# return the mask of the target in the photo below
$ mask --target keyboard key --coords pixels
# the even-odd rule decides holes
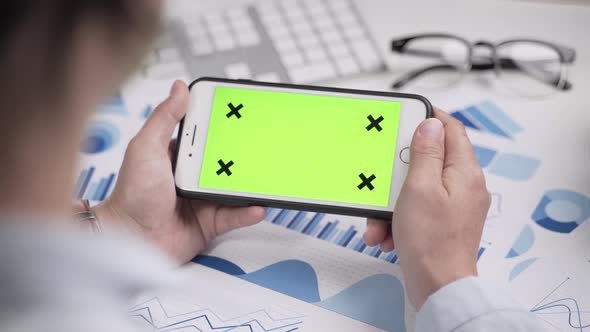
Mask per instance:
[[[209,30],[212,34],[228,34],[230,33],[230,29],[228,25],[224,23],[220,23],[222,24],[208,24],[207,26]]]
[[[317,49],[305,49],[304,51],[306,55],[307,59],[308,59],[312,62],[319,62],[325,60],[328,58],[326,53],[323,49],[319,48],[315,48]]]
[[[319,31],[332,30],[336,30],[337,28],[335,23],[331,17],[327,14],[323,16],[316,16],[314,22],[316,27]]]
[[[381,60],[375,49],[372,44],[368,41],[358,41],[353,43],[352,44],[352,48],[359,61],[363,69],[368,71],[372,71],[378,69],[382,64]]]
[[[327,44],[329,44],[340,43],[340,44],[344,43],[344,40],[342,35],[339,31],[335,30],[325,30],[320,32],[320,35],[323,41]]]
[[[314,48],[318,48],[322,47],[320,42],[318,38],[313,35],[308,35],[310,36],[304,36],[299,38],[299,41],[303,48],[311,49]]]
[[[194,34],[190,33],[189,37],[192,43],[191,46],[193,55],[203,55],[207,54],[212,53],[214,49],[212,44],[209,38],[206,34],[198,33],[200,34]]]
[[[304,58],[300,52],[296,51],[292,51],[294,52],[287,53],[281,56],[281,59],[283,63],[286,67],[290,67],[299,66],[303,64],[304,64]]]
[[[268,72],[270,73],[265,73],[257,75],[256,78],[257,81],[275,83],[280,83],[281,80],[279,74],[278,74],[275,72]]]
[[[273,26],[280,25],[284,25],[286,24],[283,18],[280,13],[281,12],[275,11],[277,12],[271,12],[267,14],[261,16],[261,19],[267,30],[271,30]]]
[[[357,62],[350,56],[348,57],[339,58],[335,59],[336,66],[338,71],[341,76],[357,74],[361,71],[361,69]]]
[[[333,57],[337,57],[346,56],[350,55],[350,51],[346,44],[340,43],[332,43],[327,46],[329,54]]]
[[[288,38],[284,38],[286,39],[278,40],[275,44],[275,45],[280,54],[284,54],[297,50],[297,46],[293,39]]]
[[[251,30],[255,29],[254,23],[249,19],[231,19],[230,17],[230,24],[233,29],[233,31],[238,32],[243,29],[246,29]]]
[[[252,30],[244,30],[239,32],[237,36],[238,42],[241,47],[249,47],[254,46],[259,44],[261,40],[260,36],[256,31]]]
[[[239,8],[232,8],[227,11],[227,16],[233,23],[234,21],[241,22],[250,22],[251,24],[251,18],[248,12],[246,7],[241,8],[237,7]]]
[[[368,38],[365,35],[364,31],[360,26],[356,25],[350,25],[352,26],[348,26],[344,29],[344,33],[346,37],[350,40],[355,40]]]
[[[359,26],[359,23],[355,15],[351,12],[340,13],[336,12],[335,15],[338,22],[344,27],[352,25],[355,26]]]
[[[158,53],[159,57],[162,62],[177,62],[181,60],[181,58],[178,49],[174,48],[163,48],[158,51]]]
[[[337,74],[332,64],[328,62],[323,62],[292,69],[288,71],[291,79],[295,84],[307,83],[308,82],[321,81],[330,79],[335,78]]]
[[[308,8],[309,12],[312,16],[316,18],[329,17],[329,12],[325,5],[324,5],[319,1],[315,0],[317,1],[314,1],[313,5],[308,5]]]
[[[305,21],[305,15],[302,9],[298,8],[296,9],[286,10],[286,16],[291,23],[294,24]]]
[[[234,63],[236,64],[231,64],[227,66],[226,65],[225,72],[227,77],[233,79],[250,79],[252,76],[250,68],[246,63]]]
[[[171,78],[177,78],[185,76],[186,72],[186,69],[183,63],[179,62],[172,62],[170,63],[163,63],[152,66],[146,68],[145,71],[146,76],[150,78],[164,79]]]
[[[306,22],[298,22],[300,23],[293,24],[292,28],[294,32],[297,36],[305,36],[311,35],[315,34],[311,26]]]
[[[217,50],[221,51],[225,51],[233,49],[237,46],[235,41],[232,35],[229,31],[213,31],[212,34],[212,39],[215,46]]]
[[[218,26],[225,25],[226,23],[224,19],[220,13],[216,12],[211,12],[203,14],[203,17],[207,25],[214,26]]]
[[[274,40],[280,40],[284,38],[292,38],[290,37],[290,33],[289,31],[285,25],[278,25],[273,28],[274,29],[268,30],[268,32],[270,37]]]

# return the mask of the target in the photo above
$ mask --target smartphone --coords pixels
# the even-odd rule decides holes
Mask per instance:
[[[184,197],[219,201],[227,204],[254,205],[357,216],[390,219],[410,163],[409,148],[413,134],[418,125],[432,114],[432,106],[426,98],[416,95],[270,83],[212,78],[201,78],[191,83],[189,109],[179,128],[175,169],[175,181],[178,194]]]

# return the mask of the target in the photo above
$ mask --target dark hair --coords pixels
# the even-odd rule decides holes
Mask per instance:
[[[134,23],[135,17],[131,15],[132,11],[128,2],[123,0],[63,0],[59,1],[19,0],[2,0],[0,7],[0,53],[4,54],[17,30],[32,17],[38,17],[42,15],[48,19],[47,34],[48,39],[52,41],[53,49],[59,50],[66,46],[72,35],[76,26],[84,19],[91,15],[103,18],[113,33],[113,38],[119,34],[115,33]]]
[[[136,62],[143,49],[138,49],[146,46],[145,41],[154,34],[158,26],[157,12],[143,1],[125,0],[0,0],[0,69],[3,73],[0,78],[0,98],[7,93],[22,93],[23,88],[42,90],[49,88],[58,88],[64,86],[63,80],[66,75],[69,51],[76,36],[77,30],[84,21],[93,20],[103,26],[107,37],[112,40],[112,49],[119,53],[122,61]],[[47,86],[31,86],[36,82],[23,82],[23,72],[30,72],[29,80],[36,80],[37,85],[45,84]],[[53,91],[49,93],[58,96],[59,92]],[[5,91],[12,88],[12,92]]]

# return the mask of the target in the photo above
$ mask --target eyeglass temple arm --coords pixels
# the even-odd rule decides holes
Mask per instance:
[[[456,68],[450,65],[441,64],[439,65],[435,65],[414,70],[397,79],[392,85],[392,89],[400,89],[411,81],[423,75],[433,71],[442,70],[452,70],[456,71]]]
[[[392,89],[400,89],[413,80],[423,75],[433,71],[442,70],[452,70],[456,72],[457,68],[451,65],[445,64],[440,64],[417,69],[410,72],[395,81],[392,85]],[[533,77],[563,90],[568,90],[572,88],[572,84],[567,80],[562,82],[559,80],[543,80],[538,77],[532,76]],[[516,65],[514,61],[510,59],[500,59],[500,67],[505,70],[518,70],[523,71],[526,75],[526,72]],[[473,64],[470,70],[475,71],[480,71],[491,70],[495,68],[495,64],[491,62]]]

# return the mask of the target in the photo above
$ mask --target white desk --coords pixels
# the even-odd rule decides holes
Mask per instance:
[[[529,101],[524,99],[504,101],[517,121],[527,128],[528,132],[512,143],[521,151],[542,160],[542,165],[535,177],[526,183],[510,183],[490,178],[488,184],[501,187],[506,191],[504,208],[509,214],[502,226],[504,243],[498,243],[481,268],[482,272],[501,281],[507,281],[507,273],[519,261],[504,259],[507,251],[524,224],[532,224],[531,213],[545,191],[558,188],[565,188],[590,195],[590,154],[590,54],[590,41],[587,36],[590,29],[590,6],[506,1],[459,0],[439,1],[413,1],[357,0],[358,5],[391,69],[391,72],[332,83],[337,86],[387,91],[396,73],[395,57],[389,52],[389,42],[392,38],[424,32],[445,32],[457,34],[471,40],[485,39],[493,42],[520,37],[543,39],[573,47],[577,50],[577,60],[570,74],[570,79],[574,86],[572,91],[557,94],[545,99]],[[541,252],[558,251],[566,258],[589,256],[590,248],[590,220],[569,237],[553,234],[541,234],[535,245],[542,246]],[[247,2],[243,0],[218,0],[214,2],[201,0],[174,0],[169,2],[169,16],[187,6],[208,9],[219,8]],[[444,107],[458,107],[457,100],[467,103],[474,101],[473,96],[461,94],[462,87],[427,97]],[[552,290],[545,284],[536,289],[518,280],[511,289],[528,288],[518,297],[528,304],[531,297],[525,297],[524,293],[541,293]],[[586,257],[579,263],[587,281],[590,257]],[[495,99],[494,93],[479,86],[480,93],[487,93]],[[454,105],[450,100],[455,99]]]

